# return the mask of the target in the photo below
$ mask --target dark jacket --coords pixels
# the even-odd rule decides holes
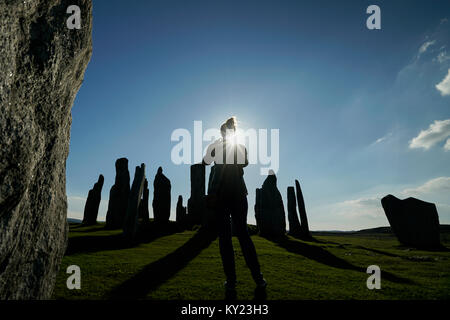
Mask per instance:
[[[239,197],[246,196],[248,193],[243,176],[244,172],[242,169],[248,165],[247,151],[244,145],[238,144],[234,145],[229,143],[225,140],[217,140],[208,147],[207,151],[202,163],[208,165],[214,162],[211,172],[208,185],[208,194],[216,194],[221,197]],[[222,158],[220,153],[220,152],[222,152]]]

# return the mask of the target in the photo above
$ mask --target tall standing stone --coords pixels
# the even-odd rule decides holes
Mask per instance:
[[[287,189],[287,206],[288,212],[289,230],[289,234],[293,235],[294,236],[300,236],[301,234],[301,227],[298,216],[296,206],[296,197],[294,187],[290,186]]]
[[[418,247],[427,247],[431,248],[440,246],[440,227],[438,213],[435,204],[426,202],[415,198],[409,198],[401,200],[392,195],[387,195],[380,201],[384,210],[393,232],[402,244]]]
[[[139,206],[139,217],[143,226],[144,226],[148,225],[150,221],[148,220],[150,219],[149,214],[149,195],[148,180],[146,179],[145,178],[144,183],[143,196]]]
[[[67,217],[66,174],[66,160],[68,156],[71,124],[71,109],[76,95],[83,81],[84,73],[90,59],[92,50],[92,0],[61,0],[7,1],[1,0],[0,5],[0,146],[1,153],[0,162],[0,300],[11,299],[47,299],[51,297],[58,269],[66,248],[68,228]],[[82,22],[81,29],[71,30],[67,28],[66,21],[68,17],[66,10],[72,4],[78,5],[81,11]]]
[[[255,203],[254,207],[255,215],[255,219],[257,223],[257,227],[259,225],[261,225],[262,213],[262,205],[261,196],[262,192],[261,188],[256,188],[255,197]]]
[[[96,182],[91,190],[89,190],[84,210],[83,224],[92,225],[96,224],[97,220],[99,207],[101,200],[101,193],[104,182],[104,178],[102,174],[100,174],[97,182]]]
[[[303,196],[301,188],[298,180],[295,180],[297,196],[297,201],[299,212],[301,223],[301,236],[304,237],[308,237],[312,236],[310,234],[308,222],[305,205]]]
[[[132,241],[136,239],[138,235],[139,227],[139,208],[141,203],[144,190],[145,174],[145,164],[142,163],[140,167],[136,166],[134,178],[128,199],[128,203],[123,230],[123,233],[126,239]]]
[[[184,227],[186,223],[186,207],[183,206],[183,199],[181,195],[179,195],[176,208],[176,220],[177,224]]]
[[[190,170],[191,194],[187,204],[188,208],[188,219],[191,224],[202,224],[202,221],[205,210],[205,166],[201,164],[195,164],[190,167]]]
[[[257,190],[257,199],[258,201],[255,205],[255,216],[257,221],[257,225],[260,235],[264,236],[277,237],[285,235],[286,229],[285,211],[281,194],[278,189],[276,184],[277,180],[275,174],[269,174],[265,180],[261,189]]]
[[[156,175],[154,181],[154,195],[152,204],[153,208],[154,221],[157,223],[167,223],[170,217],[171,199],[171,185],[170,181],[163,173],[162,167],[159,167]]]
[[[115,181],[114,185],[111,187],[109,200],[106,218],[106,227],[109,229],[118,229],[123,228],[124,221],[127,209],[128,204],[128,200],[130,189],[130,175],[128,169],[128,158],[121,158],[116,160],[115,165],[116,172]]]

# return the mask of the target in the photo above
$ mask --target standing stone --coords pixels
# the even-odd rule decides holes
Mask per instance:
[[[128,158],[121,158],[116,160],[115,165],[116,173],[115,182],[113,186],[111,187],[109,200],[106,218],[106,228],[111,229],[118,229],[123,228],[124,221],[127,209],[128,204],[128,200],[130,189],[130,175],[128,169]]]
[[[149,214],[149,194],[148,181],[146,178],[144,181],[144,187],[142,201],[140,202],[139,209],[139,217],[141,221],[141,225],[143,226],[147,226],[148,225],[150,221],[148,220],[150,219]]]
[[[261,225],[261,215],[262,211],[261,204],[261,196],[262,192],[261,188],[256,188],[255,199],[254,212],[255,210],[255,219],[257,223],[257,227],[259,225]]]
[[[128,204],[125,219],[123,230],[123,233],[126,239],[130,241],[136,240],[138,234],[139,228],[139,207],[142,200],[143,193],[144,189],[145,175],[145,164],[142,163],[140,167],[138,166],[136,167],[135,174],[128,200]]]
[[[100,174],[97,182],[95,183],[93,188],[89,191],[84,210],[83,224],[92,225],[96,224],[97,220],[99,207],[101,200],[101,193],[104,182],[104,178],[102,174]]]
[[[301,236],[307,238],[311,237],[310,233],[309,228],[306,211],[304,200],[301,188],[298,180],[295,180],[297,196],[297,200],[299,212],[299,214],[301,222]]]
[[[186,220],[186,207],[183,206],[183,199],[181,195],[179,195],[177,203],[176,212],[176,220],[177,224],[183,227],[185,226]]]
[[[258,201],[255,205],[255,215],[260,235],[264,236],[277,237],[284,236],[286,231],[285,211],[281,194],[278,189],[276,184],[277,180],[275,175],[272,171],[265,180],[261,189],[257,190],[257,199]]]
[[[440,236],[439,229],[440,227],[438,213],[435,204],[423,201],[412,197],[401,200],[392,195],[386,195],[381,201],[384,211],[394,233],[402,244],[417,247],[440,247]]]
[[[204,208],[202,214],[202,218],[201,225],[205,228],[203,229],[213,233],[217,231],[217,210],[218,202],[217,191],[219,179],[215,176],[219,171],[221,167],[220,165],[213,165],[210,169],[210,175],[209,173],[207,192],[208,196],[204,196]]]
[[[188,215],[189,223],[193,225],[198,224],[202,224],[202,220],[205,210],[205,166],[201,164],[193,164],[190,169],[191,195],[188,201]]]
[[[85,70],[90,59],[92,50],[92,0],[59,0],[7,1],[1,0],[0,5],[0,146],[1,153],[0,162],[0,300],[11,299],[50,299],[59,265],[66,249],[68,226],[67,222],[66,161],[69,150],[72,105],[83,80]],[[83,22],[80,30],[69,30],[66,25],[67,7],[72,4],[79,5]]]
[[[294,187],[290,186],[287,189],[287,207],[288,211],[289,229],[289,234],[295,236],[300,236],[301,234],[301,227],[298,216],[296,206],[296,197]]]
[[[154,181],[154,195],[152,204],[153,208],[154,221],[157,223],[167,223],[170,217],[171,199],[171,185],[170,181],[163,173],[162,167],[159,167]]]

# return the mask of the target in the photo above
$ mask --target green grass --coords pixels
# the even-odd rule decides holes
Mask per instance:
[[[279,300],[316,299],[450,299],[450,251],[425,251],[401,246],[394,237],[387,235],[344,235],[315,235],[316,241],[308,242],[289,237],[279,241],[271,241],[256,235],[251,237],[255,244],[263,273],[268,282],[267,298]],[[90,227],[71,226],[68,251],[63,259],[53,296],[54,299],[99,299],[122,298],[165,300],[177,299],[224,300],[223,283],[224,279],[217,239],[212,240],[199,237],[196,231],[173,232],[151,237],[139,245],[127,247],[122,244],[119,230],[112,231],[104,230],[103,224]],[[237,238],[232,238],[235,249],[238,282],[237,299],[254,299],[254,285],[242,255]],[[368,290],[365,284],[369,275],[365,272],[368,265],[378,265],[381,269],[381,290]],[[81,290],[69,290],[66,286],[67,277],[66,270],[69,265],[78,265],[81,269]],[[449,239],[443,238],[444,246],[449,247]]]

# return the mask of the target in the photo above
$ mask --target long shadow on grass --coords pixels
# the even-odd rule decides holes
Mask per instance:
[[[384,251],[381,250],[364,247],[364,246],[357,245],[353,247],[356,248],[368,251],[379,254],[391,257],[400,258],[406,258],[403,256],[391,253]]]
[[[109,299],[137,299],[144,298],[150,291],[154,290],[181,270],[203,250],[209,246],[211,242],[215,240],[217,236],[214,232],[205,231],[201,229],[191,237],[185,244],[166,256],[146,266],[138,273],[115,288],[105,297]]]
[[[104,227],[103,227],[99,225],[94,225],[92,226],[84,226],[76,228],[71,227],[70,229],[69,229],[71,233],[88,233],[101,231],[105,230]],[[85,228],[87,229],[84,229]]]
[[[165,225],[158,225],[151,221],[148,226],[143,231],[138,241],[131,243],[123,237],[122,233],[118,234],[99,236],[92,235],[84,236],[71,237],[68,242],[68,246],[65,255],[67,256],[79,253],[89,253],[106,250],[119,250],[133,247],[141,243],[149,243],[161,237],[176,233],[181,231],[173,222]],[[104,231],[104,229],[95,229],[95,231]]]
[[[287,237],[280,238],[266,238],[290,252],[298,254],[310,259],[334,268],[356,271],[366,273],[366,269],[354,265],[336,256],[319,246],[306,244],[307,243],[291,239]],[[387,271],[383,271],[382,275],[386,280],[397,283],[408,284],[415,283],[408,279],[397,276]]]

